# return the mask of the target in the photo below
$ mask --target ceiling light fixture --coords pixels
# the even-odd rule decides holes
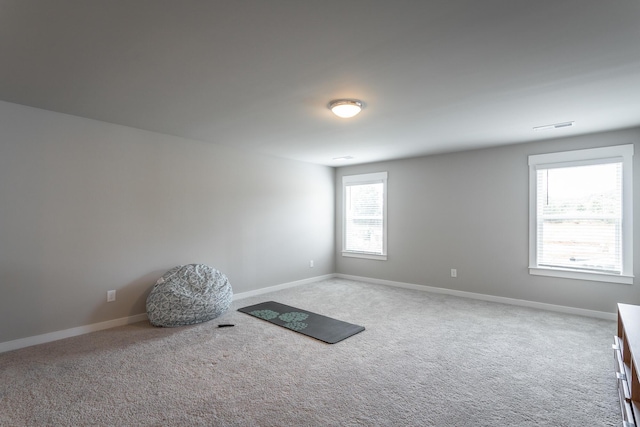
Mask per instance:
[[[361,111],[363,107],[363,103],[361,101],[348,99],[340,99],[338,100],[334,100],[329,103],[329,109],[337,116],[343,118],[350,118],[356,115]]]
[[[571,127],[575,125],[575,121],[569,121],[571,122],[566,122],[547,125],[535,127],[533,127],[534,132],[535,131],[539,131],[546,130],[563,128],[567,127]]]

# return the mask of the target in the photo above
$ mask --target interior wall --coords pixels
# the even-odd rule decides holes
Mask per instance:
[[[640,276],[640,208],[640,128],[626,130],[447,154],[339,168],[336,172],[336,268],[338,273],[463,291],[613,313],[617,302],[640,304],[637,278],[633,285],[627,285],[528,275],[528,268],[528,156],[532,154],[635,143],[634,170],[634,273]],[[340,253],[342,242],[342,175],[388,171],[388,261],[342,257]],[[457,278],[451,278],[452,268],[457,269]]]
[[[144,313],[147,293],[161,274],[175,265],[204,262],[228,275],[235,294],[335,272],[334,244],[334,169],[258,155],[229,148],[7,103],[0,101],[0,342],[36,335]],[[106,304],[106,291],[117,289],[117,301]]]

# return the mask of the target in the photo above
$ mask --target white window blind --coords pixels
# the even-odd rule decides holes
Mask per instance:
[[[381,173],[347,176],[343,177],[344,208],[343,223],[343,255],[350,256],[358,256],[376,258],[386,257],[386,183],[387,173]]]
[[[530,264],[529,269],[532,274],[633,284],[632,170],[633,145],[626,145],[530,156]]]
[[[538,266],[544,266],[622,274],[622,160],[613,163],[568,167],[537,169],[538,201],[537,199]]]

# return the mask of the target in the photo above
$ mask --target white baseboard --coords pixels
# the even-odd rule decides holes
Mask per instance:
[[[341,274],[335,274],[334,277],[383,285],[402,288],[443,294],[512,305],[520,306],[583,316],[603,319],[608,320],[617,320],[617,314],[613,313],[590,310],[558,305],[537,302],[496,296],[442,288],[379,279]]]
[[[143,321],[147,319],[146,312],[136,315],[102,322],[49,333],[0,343],[0,353],[72,337],[111,328]],[[266,293],[289,288],[328,279],[335,277],[335,274],[329,274],[287,283],[237,294],[234,294],[233,299],[236,300],[259,295]]]
[[[44,334],[0,343],[0,353],[49,342],[72,337],[102,330],[143,321],[147,319],[146,313],[131,316],[92,324]]]
[[[292,282],[277,285],[245,292],[233,295],[233,299],[234,301],[267,293],[271,292],[290,288],[298,286],[312,283],[337,277],[336,274],[326,274],[328,275],[319,276]]]
[[[233,299],[234,301],[267,293],[312,283],[337,277],[345,279],[408,289],[444,294],[474,299],[552,311],[603,319],[610,320],[617,320],[617,313],[611,313],[550,304],[489,295],[407,283],[373,278],[340,274],[329,274],[255,290],[234,294]],[[39,335],[0,343],[0,353],[58,340],[143,321],[147,319],[146,312],[136,315]]]

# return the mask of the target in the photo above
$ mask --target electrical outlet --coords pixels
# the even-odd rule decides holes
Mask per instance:
[[[311,260],[309,262],[309,267],[312,268],[314,267],[314,262],[315,261]]]
[[[457,276],[457,269],[451,269],[451,276],[452,278],[456,278]]]
[[[116,290],[111,290],[107,291],[107,302],[112,302],[116,300]]]

